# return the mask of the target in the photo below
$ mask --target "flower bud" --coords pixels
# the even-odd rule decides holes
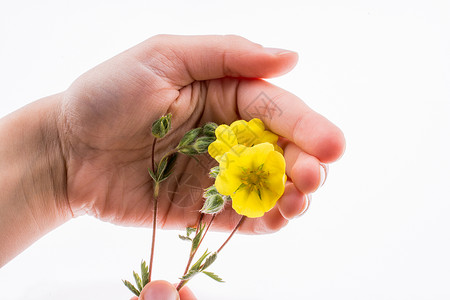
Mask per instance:
[[[178,146],[177,147],[177,148],[181,148],[194,142],[196,138],[200,135],[202,129],[200,128],[196,128],[187,132],[180,141]]]
[[[171,127],[171,122],[172,114],[170,113],[166,115],[155,121],[152,125],[152,134],[157,138],[163,138],[169,131]]]
[[[218,126],[216,123],[210,122],[203,125],[202,130],[203,135],[210,137],[215,137],[215,131]]]
[[[213,195],[219,194],[215,186],[213,185],[205,189],[204,194],[203,192],[203,197],[206,198],[207,198]]]
[[[178,152],[186,155],[194,155],[198,154],[198,151],[192,146],[185,146],[183,147],[178,149]]]
[[[215,138],[203,136],[203,137],[198,138],[193,145],[194,149],[197,150],[197,154],[199,154],[206,153],[210,144],[215,141]]]
[[[211,168],[209,174],[210,177],[212,178],[216,178],[218,176],[220,169],[220,167],[218,166],[214,166],[216,167]]]
[[[225,201],[221,195],[219,194],[214,194],[216,195],[209,196],[205,201],[203,207],[202,206],[201,212],[207,214],[214,214],[219,212],[223,209],[225,205]]]

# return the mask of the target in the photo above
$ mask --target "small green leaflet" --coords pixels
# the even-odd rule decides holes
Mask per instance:
[[[134,285],[130,283],[130,282],[126,280],[122,280],[125,286],[133,293],[137,296],[139,297],[140,293],[134,286]]]
[[[217,275],[212,272],[205,271],[201,272],[213,279],[217,281],[222,283],[224,282],[222,278],[221,278]]]
[[[189,237],[181,235],[178,235],[178,237],[182,240],[187,241],[191,241],[193,240]]]
[[[141,279],[138,274],[134,271],[133,272],[133,276],[135,280],[137,287],[139,291],[142,291],[142,283]]]
[[[143,259],[141,262],[141,270],[142,286],[145,287],[145,286],[149,281],[149,279],[148,266],[147,266],[145,261]]]

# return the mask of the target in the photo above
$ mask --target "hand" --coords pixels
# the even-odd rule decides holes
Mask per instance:
[[[197,299],[189,288],[185,286],[178,292],[175,287],[175,286],[166,281],[159,280],[157,281],[153,281],[146,285],[143,289],[139,298],[139,300],[195,300]],[[138,297],[134,296],[129,300],[138,300]]]
[[[340,130],[323,117],[312,110],[296,96],[258,78],[268,78],[288,72],[296,63],[298,54],[285,50],[264,48],[243,38],[234,36],[202,36],[190,37],[161,35],[151,38],[85,73],[63,94],[58,121],[59,134],[67,170],[67,200],[74,215],[87,213],[116,224],[150,226],[152,219],[152,183],[148,174],[152,142],[150,128],[153,121],[169,112],[173,114],[172,130],[168,136],[158,142],[155,157],[160,158],[166,151],[174,148],[185,132],[206,122],[229,123],[240,118],[260,117],[270,130],[284,137],[280,143],[285,151],[288,180],[285,194],[274,209],[257,219],[248,219],[241,228],[241,232],[262,233],[278,230],[291,218],[300,213],[306,205],[306,196],[319,188],[321,162],[328,163],[340,158],[344,148],[344,139]],[[212,167],[212,159],[205,157],[198,162],[187,157],[180,157],[174,174],[161,187],[157,225],[164,228],[182,228],[195,225],[202,205],[201,189],[211,185],[206,166]],[[215,229],[232,230],[239,217],[229,206],[225,211],[218,215],[213,225]],[[255,102],[262,91],[279,110],[273,115],[261,114],[272,108],[266,106],[261,110]]]

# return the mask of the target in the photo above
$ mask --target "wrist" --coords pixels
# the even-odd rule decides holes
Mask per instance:
[[[0,187],[2,191],[0,195],[0,239],[3,243],[0,247],[0,267],[36,240],[59,225],[71,218],[71,214],[66,195],[66,180],[65,161],[62,152],[57,125],[60,103],[60,95],[55,95],[37,101],[15,112],[0,120]]]

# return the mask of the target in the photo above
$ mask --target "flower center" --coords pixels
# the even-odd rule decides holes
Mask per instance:
[[[256,170],[254,170],[244,169],[241,178],[242,185],[249,189],[250,192],[254,190],[258,191],[263,188],[263,186],[266,181],[268,177],[268,173],[266,171],[262,170],[263,165],[262,165]]]

